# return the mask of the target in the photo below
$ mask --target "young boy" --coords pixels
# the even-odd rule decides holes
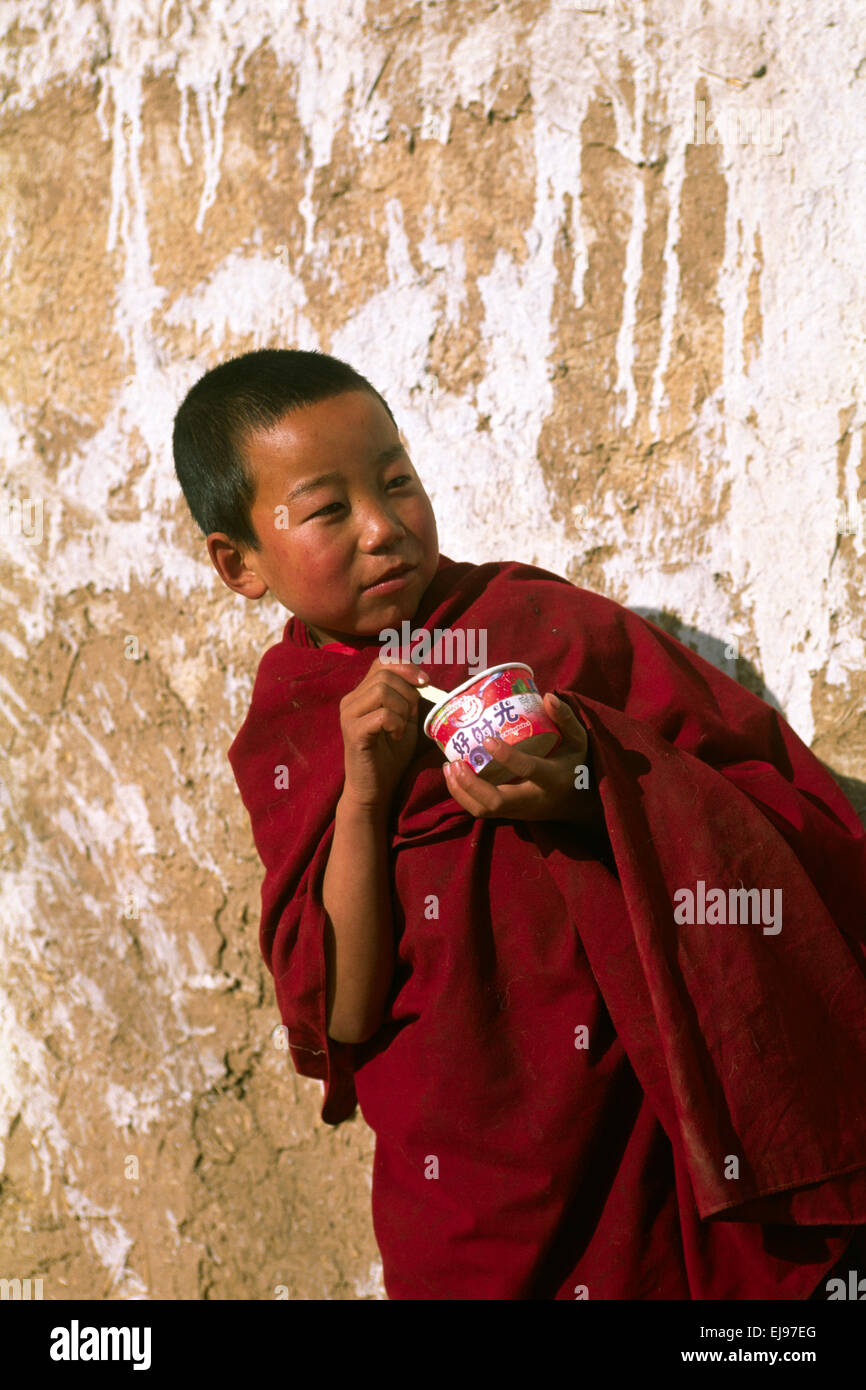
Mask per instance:
[[[293,615],[259,667],[249,713],[228,753],[263,864],[261,939],[297,1071],[325,1082],[322,1119],[337,1125],[359,1106],[376,1136],[372,1215],[391,1299],[818,1298],[866,1220],[866,835],[832,778],[775,711],[649,622],[547,571],[520,563],[460,564],[440,555],[433,511],[382,396],[349,366],[322,354],[263,349],[221,364],[193,386],[175,417],[176,473],[223,582],[252,601],[270,591]],[[383,634],[409,621],[413,632],[484,631],[488,663],[527,661],[563,741],[547,759],[491,744],[513,780],[493,787],[465,764],[443,770],[443,755],[422,731],[424,674],[415,663],[381,660]],[[470,674],[440,642],[428,663],[433,684],[451,689]]]

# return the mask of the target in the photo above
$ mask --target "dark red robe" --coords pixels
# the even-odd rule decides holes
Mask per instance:
[[[528,661],[541,691],[558,690],[586,728],[604,816],[589,830],[562,823],[476,819],[451,798],[443,779],[443,755],[424,735],[393,799],[390,829],[396,968],[383,1025],[364,1045],[338,1044],[326,1036],[323,881],[344,774],[339,702],[367,673],[378,639],[317,649],[297,617],[261,661],[249,713],[228,753],[265,870],[260,939],[298,1072],[324,1081],[323,1121],[336,1125],[359,1108],[376,1135],[372,1213],[389,1297],[397,1299],[807,1299],[829,1275],[866,1213],[866,834],[836,783],[776,711],[647,620],[544,569],[513,562],[472,565],[442,558],[411,627],[487,629],[487,662]],[[676,924],[675,893],[700,881],[710,888],[782,889],[782,929],[772,935],[760,924]],[[429,665],[432,682],[447,689],[467,678],[466,667]]]

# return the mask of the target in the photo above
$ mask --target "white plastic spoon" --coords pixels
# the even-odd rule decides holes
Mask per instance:
[[[450,697],[450,692],[431,684],[421,687],[417,687],[423,698],[431,702],[434,706],[442,703]],[[420,665],[419,661],[413,661],[413,664]]]
[[[430,684],[422,687],[418,687],[419,693],[423,698],[429,701],[434,705],[438,705],[450,698],[450,692]]]

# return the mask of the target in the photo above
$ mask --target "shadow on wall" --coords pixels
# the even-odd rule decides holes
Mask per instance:
[[[655,609],[635,606],[628,610],[652,622],[705,659],[718,669],[734,678],[741,686],[758,696],[785,717],[785,713],[774,693],[769,689],[752,663],[740,655],[731,655],[731,643],[685,624],[670,613]],[[861,822],[866,828],[866,782],[842,774],[819,758],[822,765],[833,778],[853,807]]]

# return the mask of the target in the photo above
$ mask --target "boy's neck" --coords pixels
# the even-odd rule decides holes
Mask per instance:
[[[335,638],[326,634],[318,634],[307,624],[307,629],[310,639],[318,649],[336,642],[341,645],[355,646],[353,645],[366,646],[379,642],[379,636],[362,637],[353,635],[343,636]]]

